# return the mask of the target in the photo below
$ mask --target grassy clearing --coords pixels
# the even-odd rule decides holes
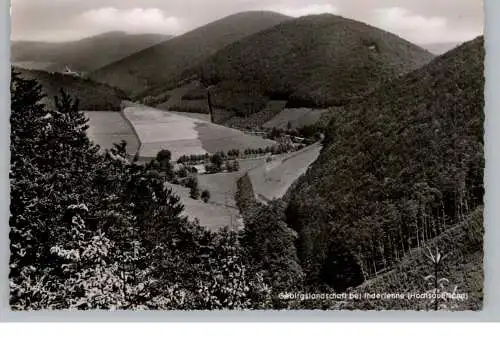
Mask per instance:
[[[225,226],[231,226],[238,228],[242,226],[242,220],[237,208],[217,205],[213,203],[204,203],[203,201],[190,198],[189,193],[189,189],[178,185],[167,183],[174,193],[180,197],[185,208],[183,214],[192,220],[198,219],[200,225],[206,227],[211,230],[215,231]]]
[[[197,81],[192,81],[177,88],[172,89],[165,92],[160,93],[157,95],[152,97],[152,103],[156,104],[158,108],[167,110],[171,108],[170,107],[179,105],[183,99],[184,96],[188,93],[199,88],[200,88],[201,84]]]
[[[264,108],[258,112],[249,116],[248,118],[238,116],[234,116],[227,120],[225,124],[231,127],[242,128],[260,128],[268,121],[278,114],[286,107],[287,101],[283,100],[273,100],[268,102]]]
[[[242,159],[238,160],[241,169],[237,172],[212,174],[206,175],[198,175],[198,181],[200,190],[209,189],[211,196],[209,203],[213,203],[219,205],[224,205],[232,207],[236,207],[235,196],[238,190],[237,183],[238,180],[249,171],[260,167],[264,167],[266,164],[265,158],[262,157],[258,158]]]
[[[104,149],[111,149],[114,143],[119,143],[124,139],[127,143],[127,149],[130,155],[135,155],[139,148],[139,141],[129,123],[125,120],[120,112],[108,111],[86,111],[85,114],[89,121],[88,123],[89,127],[87,131],[89,138]]]
[[[249,175],[256,195],[259,199],[270,200],[283,197],[292,184],[302,175],[306,172],[308,168],[318,157],[321,149],[321,145],[317,143],[292,154],[285,154],[277,156],[270,162],[262,166],[259,166],[249,171]]]
[[[243,175],[239,172],[234,172],[232,173],[221,173],[206,175],[199,175],[198,180],[199,188],[201,191],[206,189],[209,190],[211,195],[209,203],[212,203],[218,205],[222,205],[231,207],[236,208],[235,195],[237,191],[237,180]]]
[[[237,130],[206,122],[196,122],[196,130],[198,133],[198,139],[203,143],[203,148],[210,153],[213,153],[217,151],[222,151],[226,152],[232,149],[238,149],[243,152],[247,148],[255,149],[258,148],[263,148],[274,145],[275,141],[268,140],[257,136],[249,135]]]
[[[263,125],[264,128],[268,128],[270,129],[275,128],[285,130],[290,126],[293,128],[300,128],[306,126],[312,125],[319,121],[323,115],[329,111],[326,109],[298,108],[286,108]]]

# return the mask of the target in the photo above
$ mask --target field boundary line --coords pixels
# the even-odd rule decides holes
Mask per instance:
[[[129,107],[124,106],[124,107],[120,109],[120,113],[122,117],[130,127],[132,130],[138,141],[138,147],[136,153],[137,157],[140,158],[140,155],[142,148],[143,145],[138,133],[134,125],[126,115],[124,111],[124,110]]]

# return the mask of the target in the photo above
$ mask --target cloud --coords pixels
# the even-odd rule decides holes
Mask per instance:
[[[464,41],[472,39],[482,33],[475,31],[464,29],[451,28],[447,18],[439,16],[426,17],[409,11],[403,8],[396,7],[377,9],[373,11],[374,16],[372,19],[374,25],[381,28],[397,34],[404,38],[416,43],[422,44],[452,42]]]
[[[104,7],[106,8],[93,9],[82,13],[81,17],[83,21],[91,26],[96,30],[103,31],[108,31],[117,30],[136,33],[150,33],[173,34],[177,34],[182,31],[182,23],[179,18],[172,16],[167,16],[161,9],[155,8],[144,8],[122,9],[117,9],[113,7]]]
[[[321,14],[326,13],[331,13],[333,14],[338,13],[338,8],[330,4],[312,4],[302,7],[295,7],[277,6],[273,6],[267,9],[269,10],[277,12],[293,17],[299,17],[309,15]]]

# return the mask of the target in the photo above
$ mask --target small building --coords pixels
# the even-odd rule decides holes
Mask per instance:
[[[80,77],[80,74],[77,72],[71,70],[69,66],[67,66],[66,64],[65,69],[62,73],[62,74],[67,75],[73,76],[76,77]]]
[[[196,168],[198,174],[206,174],[206,169],[204,164],[196,164],[198,165],[193,165],[194,168]]]

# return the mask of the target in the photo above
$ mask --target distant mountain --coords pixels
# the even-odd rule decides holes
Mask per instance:
[[[28,41],[13,41],[11,44],[11,62],[17,66],[30,69],[36,69],[50,71],[63,71],[66,65],[70,67],[73,71],[85,72],[91,71],[123,58],[141,50],[171,38],[170,36],[155,34],[150,34],[132,35],[122,32],[109,32],[75,41],[55,43]]]
[[[360,22],[329,14],[302,17],[285,22],[238,41],[224,48],[186,74],[188,78],[196,77],[207,85],[213,85],[214,105],[232,111],[241,116],[247,116],[261,110],[269,100],[288,100],[288,107],[321,107],[344,104],[362,97],[384,82],[418,68],[431,60],[433,55],[419,47],[392,34]]]
[[[440,43],[428,44],[421,46],[425,49],[434,54],[439,55],[443,54],[447,52],[461,44],[460,42],[450,42],[448,43]]]
[[[216,21],[165,42],[154,46],[93,72],[90,76],[98,81],[116,86],[133,93],[138,93],[162,85],[175,83],[183,71],[195,65],[225,46],[244,37],[273,26],[289,19],[289,17],[273,12],[257,11],[236,14]]]
[[[423,67],[382,86],[360,103],[347,107],[342,114],[334,114],[327,130],[323,150],[318,159],[300,180],[291,192],[287,215],[290,225],[299,233],[298,252],[310,281],[328,283],[338,290],[357,285],[385,270],[394,267],[412,248],[423,247],[427,242],[463,220],[483,203],[483,188],[484,58],[483,37],[479,37],[435,59]]]
[[[42,90],[47,96],[44,100],[47,105],[52,109],[54,108],[54,96],[58,96],[62,87],[68,94],[79,99],[79,108],[83,110],[94,110],[98,111],[102,110],[119,111],[121,102],[128,97],[121,91],[104,84],[97,83],[91,80],[58,73],[50,73],[45,71],[20,69],[15,67],[14,69],[21,74],[21,77],[28,79],[36,79],[42,86]]]

